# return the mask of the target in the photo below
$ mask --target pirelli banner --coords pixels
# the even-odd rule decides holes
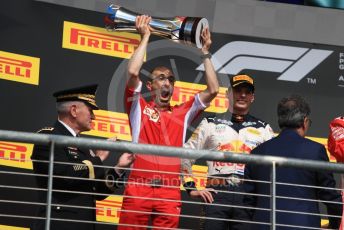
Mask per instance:
[[[127,116],[124,110],[123,98],[128,60],[140,43],[140,37],[137,33],[116,32],[105,30],[103,23],[104,14],[29,0],[7,0],[0,9],[0,22],[2,32],[0,38],[0,129],[31,132],[35,132],[43,127],[51,126],[56,121],[56,110],[53,92],[62,89],[97,83],[99,86],[97,94],[97,103],[101,109],[95,112],[96,119],[92,122],[92,130],[84,134],[104,138],[115,136],[122,140],[131,141],[131,134]],[[344,47],[260,38],[213,33],[211,50],[213,63],[221,85],[220,92],[200,118],[190,127],[187,138],[202,118],[212,113],[223,113],[230,105],[226,96],[230,76],[240,73],[247,73],[253,77],[256,85],[255,98],[251,112],[255,116],[270,123],[275,132],[279,132],[276,115],[277,102],[283,97],[293,93],[303,95],[311,106],[313,123],[308,136],[326,146],[329,120],[343,114],[344,76]],[[38,208],[39,204],[31,205],[27,202],[37,202],[37,188],[32,171],[31,158],[33,143],[17,143],[0,140],[0,229],[29,229],[31,221],[30,217]],[[183,103],[205,88],[204,69],[200,57],[200,52],[195,48],[152,36],[141,74],[141,79],[145,81],[152,67],[158,65],[166,65],[172,69],[177,80],[171,101],[173,105]],[[99,222],[117,223],[120,217],[119,209],[123,198],[120,189],[114,195],[97,203],[96,215]],[[196,174],[197,186],[201,188],[205,186],[207,169],[201,161],[193,169]],[[187,228],[198,225],[199,219],[181,218],[180,228]],[[182,214],[191,215],[199,215],[199,209],[186,204],[182,207]],[[114,166],[115,153],[105,164]],[[114,225],[101,225],[98,229],[114,229]],[[14,9],[20,17],[13,17]],[[189,199],[183,191],[183,199]],[[147,91],[144,86],[144,96]],[[335,160],[330,156],[331,161]]]
[[[40,60],[39,58],[23,55],[2,51],[0,51],[0,74],[1,72],[0,78],[6,80],[19,82],[28,84],[39,85],[39,68]]]

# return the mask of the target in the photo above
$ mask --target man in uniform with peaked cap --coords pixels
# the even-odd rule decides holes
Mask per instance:
[[[109,156],[109,151],[101,150],[94,151],[86,149],[70,146],[58,147],[54,148],[54,172],[51,217],[61,220],[52,220],[50,224],[50,230],[60,229],[69,230],[81,229],[86,230],[95,230],[95,224],[91,222],[96,220],[96,215],[95,204],[96,200],[101,200],[106,197],[104,193],[109,194],[113,192],[117,181],[123,174],[123,170],[118,169],[117,167],[128,167],[133,161],[133,156],[128,153],[124,153],[119,159],[116,167],[106,170],[102,167],[104,160]],[[96,103],[95,96],[98,85],[90,85],[56,92],[52,95],[56,98],[56,106],[58,118],[53,128],[45,128],[39,131],[39,133],[62,135],[77,137],[82,132],[91,130],[91,124],[95,117],[92,111],[99,109]],[[34,173],[44,175],[35,177],[39,187],[47,190],[47,177],[49,166],[49,146],[35,145],[32,156]],[[36,230],[45,229],[45,221],[40,219],[34,221],[33,225],[31,229]],[[46,204],[39,207],[39,217],[46,217]],[[42,191],[39,195],[40,202],[47,203],[46,191]],[[109,140],[115,141],[116,137]]]
[[[71,101],[81,101],[85,103],[89,106],[94,110],[98,110],[99,109],[97,105],[96,106],[95,96],[97,89],[98,86],[95,84],[91,85],[76,88],[59,91],[54,93],[53,96],[56,97],[56,102]]]

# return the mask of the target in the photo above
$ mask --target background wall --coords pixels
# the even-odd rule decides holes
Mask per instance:
[[[110,4],[115,4],[123,6],[137,12],[141,12],[156,16],[172,16],[181,15],[206,17],[212,24],[212,31],[217,33],[234,34],[277,39],[336,45],[344,45],[344,35],[342,32],[344,28],[344,10],[333,9],[278,3],[274,3],[257,0],[191,0],[187,1],[179,0],[170,1],[148,0],[89,0],[85,1],[81,0],[39,0],[41,1],[101,12]]]

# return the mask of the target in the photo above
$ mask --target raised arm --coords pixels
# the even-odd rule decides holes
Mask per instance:
[[[207,86],[207,88],[199,94],[201,101],[205,104],[207,104],[211,102],[216,96],[219,90],[219,85],[216,73],[213,65],[210,58],[211,58],[209,51],[210,46],[212,42],[210,32],[208,27],[202,31],[202,38],[204,42],[203,46],[201,49],[203,62],[205,70],[205,78]]]
[[[135,20],[137,32],[141,35],[141,41],[138,47],[133,54],[129,61],[128,66],[128,83],[127,83],[129,88],[136,88],[138,85],[140,81],[139,74],[144,61],[144,59],[148,44],[152,29],[149,25],[150,21],[151,21],[151,17],[144,15],[140,16],[136,16],[136,22]]]

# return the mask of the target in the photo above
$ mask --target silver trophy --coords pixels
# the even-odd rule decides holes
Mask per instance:
[[[183,43],[201,48],[203,43],[201,37],[201,33],[204,27],[208,27],[209,25],[207,18],[195,17],[185,17],[177,16],[173,18],[152,18],[152,19],[149,25],[154,29],[153,33],[159,36],[170,39],[174,41]],[[110,5],[108,8],[108,15],[104,18],[106,28],[111,30],[120,31],[125,31],[129,32],[136,31],[135,22],[136,16],[141,15],[125,8],[115,5]]]

